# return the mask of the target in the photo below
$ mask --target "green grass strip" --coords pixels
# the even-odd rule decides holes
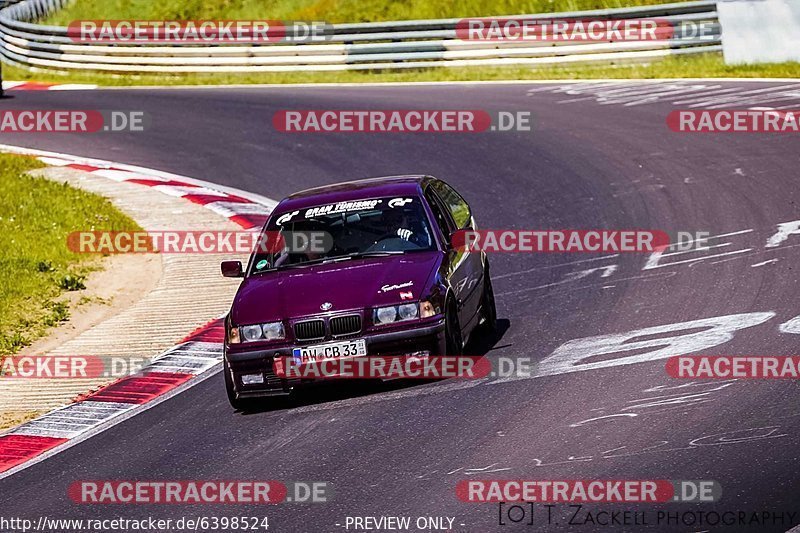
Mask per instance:
[[[3,252],[0,256],[0,356],[12,354],[46,333],[47,329],[67,319],[69,315],[69,307],[60,297],[64,292],[83,290],[86,275],[98,266],[97,255],[77,254],[68,250],[66,242],[69,232],[85,230],[136,230],[140,227],[130,218],[122,213],[103,197],[43,178],[29,176],[26,171],[44,166],[34,158],[0,153],[0,248]]]

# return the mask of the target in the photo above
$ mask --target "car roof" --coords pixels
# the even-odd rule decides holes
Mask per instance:
[[[430,177],[423,175],[403,175],[371,178],[351,181],[317,187],[300,191],[289,196],[282,200],[275,209],[275,213],[346,201],[352,201],[371,198],[394,196],[415,196],[419,195],[422,183]]]

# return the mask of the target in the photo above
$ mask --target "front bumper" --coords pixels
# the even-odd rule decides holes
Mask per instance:
[[[276,375],[272,365],[275,357],[291,357],[294,345],[285,345],[275,348],[230,352],[226,348],[225,357],[231,372],[237,398],[249,398],[290,394],[293,389],[302,383],[308,383],[316,380],[296,378],[285,379]],[[401,330],[386,332],[371,332],[354,337],[366,340],[367,356],[379,356],[398,355],[421,351],[428,351],[432,354],[440,355],[445,353],[445,322],[443,318],[415,327],[405,327]],[[242,375],[263,374],[264,383],[245,385],[242,381]]]

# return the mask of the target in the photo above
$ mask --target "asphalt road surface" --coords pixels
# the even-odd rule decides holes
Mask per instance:
[[[553,509],[549,525],[545,508],[536,505],[532,524],[498,524],[498,505],[459,502],[455,483],[464,479],[652,479],[717,480],[724,491],[719,503],[670,503],[652,506],[588,504],[584,510],[648,510],[651,529],[684,531],[721,530],[719,526],[655,523],[655,512],[715,511],[797,513],[747,530],[784,532],[800,522],[800,390],[795,380],[688,381],[669,378],[662,359],[648,358],[648,352],[677,350],[675,335],[689,335],[705,355],[797,355],[800,326],[789,321],[800,314],[800,235],[789,236],[777,246],[765,247],[779,224],[800,219],[800,152],[795,134],[678,134],[665,127],[666,113],[683,105],[677,95],[642,100],[599,100],[591,90],[569,95],[560,85],[498,85],[13,92],[0,103],[3,108],[143,110],[150,115],[151,127],[143,133],[51,134],[2,134],[0,142],[142,165],[248,190],[277,200],[302,188],[369,176],[428,172],[449,182],[471,202],[480,227],[527,229],[612,228],[710,232],[717,246],[648,263],[649,255],[494,254],[491,261],[503,334],[487,356],[528,358],[540,364],[538,377],[497,382],[445,382],[426,385],[322,388],[288,405],[248,415],[234,413],[225,399],[221,374],[50,459],[0,481],[0,510],[9,516],[83,518],[267,515],[273,531],[343,531],[348,516],[451,516],[456,531],[630,531],[638,528],[567,524],[572,510],[564,504]],[[239,506],[86,506],[69,501],[66,488],[74,481],[91,479],[264,479],[330,482],[334,489],[332,502],[313,504],[286,503],[266,508]],[[466,134],[287,134],[274,131],[271,116],[280,109],[481,109],[532,112],[533,131]],[[714,318],[729,318],[641,332],[607,350],[586,343],[556,352],[568,341]],[[719,83],[731,93],[767,89],[780,84]],[[584,368],[571,366],[573,354],[582,354]],[[776,106],[792,103],[776,96]]]

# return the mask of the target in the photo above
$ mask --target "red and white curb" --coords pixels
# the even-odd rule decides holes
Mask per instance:
[[[2,81],[2,88],[5,90],[33,90],[37,91],[46,90],[88,90],[97,89],[99,85],[93,84],[63,84],[43,82],[27,81]]]
[[[84,158],[63,154],[0,144],[0,152],[9,152],[36,157],[46,165],[68,167],[120,182],[133,183],[149,187],[171,196],[180,197],[211,210],[245,229],[258,230],[263,224],[277,202],[262,196],[192,178],[132,165],[120,164],[98,159]]]
[[[224,328],[222,319],[216,319],[189,335],[178,344],[163,353],[137,374],[122,378],[92,393],[80,397],[72,404],[55,410],[14,429],[0,437],[0,479],[10,476],[160,403],[216,374],[221,367]]]
[[[195,331],[161,354],[137,374],[120,379],[93,392],[80,396],[74,403],[50,412],[0,435],[0,479],[10,476],[166,400],[216,374],[221,368],[224,328],[222,318],[218,318]],[[0,145],[0,151],[34,156],[48,165],[69,167],[117,181],[140,184],[203,206],[225,217],[245,229],[256,230],[260,228],[275,205],[274,201],[257,195],[185,177],[141,167],[5,145]]]

